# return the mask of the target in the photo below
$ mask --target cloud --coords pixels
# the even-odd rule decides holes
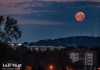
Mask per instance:
[[[4,0],[0,0],[0,15],[4,15],[7,14],[5,15],[9,14],[7,15],[12,14],[28,14],[35,13],[40,11],[41,12],[45,12],[47,11],[41,10],[33,10],[30,8],[36,7],[34,8],[44,5],[39,1],[25,0],[6,0],[8,1]]]
[[[0,3],[6,4],[9,3],[16,3],[27,2],[32,2],[32,0],[0,0]]]
[[[28,3],[32,2],[32,0],[0,0],[0,13],[1,15],[6,14],[21,14],[30,13],[32,12],[28,9],[24,9],[30,6]],[[18,3],[24,3],[21,5],[22,4],[18,5]]]
[[[63,2],[74,1],[88,1],[86,0],[36,0],[39,1],[50,1],[59,2]],[[100,2],[100,0],[87,0],[89,1]]]
[[[4,15],[15,14],[25,14],[32,13],[28,10],[26,10],[22,8],[10,7],[3,7],[1,8],[0,6],[0,15]]]
[[[17,18],[18,22],[18,24],[28,24],[41,25],[62,25],[64,23],[55,21],[43,20],[37,20],[27,19]]]
[[[73,4],[74,2],[79,1],[81,1],[79,0],[0,0],[0,14],[30,14],[35,12],[36,14],[36,10],[38,13],[39,11],[42,12],[40,11],[44,12],[42,11],[47,12],[43,10],[47,10],[52,11],[53,9],[53,11],[58,9],[59,11],[59,6],[62,6],[62,10],[64,7],[70,7],[68,8],[75,7],[80,4],[75,5],[77,4]],[[100,2],[100,0],[88,0],[89,1],[91,1]],[[73,2],[68,4],[67,2],[68,2],[70,2],[68,1],[72,1]],[[55,6],[53,2],[58,2],[58,4],[55,3]],[[94,4],[96,5],[95,8],[96,6],[99,7],[100,5],[98,5]],[[61,3],[63,2],[66,2],[65,4]],[[82,1],[88,1],[86,0],[81,0]],[[54,1],[52,2],[47,2],[49,1]],[[41,2],[44,1],[46,2]]]

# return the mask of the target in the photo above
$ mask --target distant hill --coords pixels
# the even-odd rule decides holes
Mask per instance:
[[[96,37],[86,36],[74,36],[72,37],[60,38],[56,39],[52,39],[40,40],[34,43],[32,42],[28,45],[33,46],[31,45],[41,46],[66,46],[64,47],[73,46],[77,46],[75,47],[82,45],[88,47],[96,46],[100,46],[100,37]]]

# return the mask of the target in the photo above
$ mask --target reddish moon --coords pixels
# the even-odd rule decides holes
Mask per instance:
[[[83,21],[85,18],[85,14],[82,12],[77,12],[75,15],[75,19],[78,21]]]

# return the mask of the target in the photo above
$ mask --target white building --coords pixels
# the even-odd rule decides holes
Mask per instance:
[[[80,61],[84,64],[85,68],[85,69],[83,70],[96,70],[96,52],[90,50],[82,49],[74,49],[69,51],[69,56],[73,63],[77,61]],[[85,67],[87,67],[91,67],[88,69]]]
[[[37,51],[41,50],[39,51],[46,51],[48,49],[52,51],[54,51],[56,49],[61,50],[59,49],[64,49],[65,47],[60,46],[54,47],[56,46],[27,46],[31,51],[36,50]]]
[[[70,52],[70,59],[71,59],[73,63],[77,61],[79,61],[79,53],[77,52]]]
[[[94,56],[93,52],[86,52],[85,55],[85,65],[93,66],[93,54]]]

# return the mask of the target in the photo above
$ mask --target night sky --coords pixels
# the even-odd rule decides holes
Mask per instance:
[[[0,0],[0,15],[6,16],[10,16],[13,17],[18,20],[18,23],[19,27],[22,31],[22,35],[21,39],[12,42],[24,42],[28,41],[29,42],[34,42],[43,39],[52,39],[65,37],[76,36],[80,36],[80,33],[83,36],[91,36],[92,34],[92,28],[94,32],[94,36],[100,36],[100,0]],[[79,11],[81,11],[85,13],[85,17],[84,21],[80,22],[76,21],[75,16],[75,14]]]

